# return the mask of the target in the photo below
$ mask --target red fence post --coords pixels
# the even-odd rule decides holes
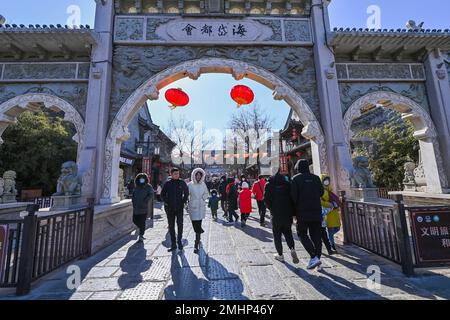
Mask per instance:
[[[29,293],[31,288],[32,276],[33,269],[35,244],[37,229],[37,217],[35,214],[39,209],[39,205],[35,204],[27,206],[28,215],[24,217],[23,230],[23,237],[21,246],[20,250],[20,254],[18,274],[18,281],[16,289],[16,295],[25,295]]]

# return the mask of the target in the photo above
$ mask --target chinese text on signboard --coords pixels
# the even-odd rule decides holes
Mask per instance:
[[[445,208],[433,209],[419,208],[411,209],[411,223],[417,260],[417,264],[432,263],[445,263],[450,262],[450,208]]]

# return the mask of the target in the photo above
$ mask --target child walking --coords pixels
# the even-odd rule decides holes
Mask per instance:
[[[252,201],[251,199],[252,193],[249,188],[249,186],[247,182],[243,182],[242,185],[242,189],[239,193],[239,203],[241,214],[241,227],[245,227],[246,226],[246,222],[249,216],[252,211]]]
[[[211,196],[209,197],[208,206],[211,210],[212,216],[214,221],[217,222],[218,218],[217,217],[217,213],[219,205],[220,198],[218,196],[218,191],[214,189],[212,189],[211,192]]]
[[[321,176],[322,183],[324,187],[324,193],[321,199],[322,206],[326,213],[324,220],[323,228],[322,233],[322,238],[325,244],[330,255],[337,253],[334,236],[339,231],[341,226],[340,215],[340,204],[339,197],[330,190],[330,177],[325,175]]]

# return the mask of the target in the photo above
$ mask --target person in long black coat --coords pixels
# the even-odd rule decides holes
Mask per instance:
[[[285,238],[288,246],[294,263],[299,263],[299,260],[295,250],[295,245],[292,232],[293,217],[295,216],[295,209],[294,204],[291,198],[291,185],[287,177],[278,172],[278,173],[270,178],[268,183],[265,187],[264,192],[264,201],[268,209],[270,210],[272,219],[272,227],[275,246],[278,254],[274,257],[279,261],[284,262],[282,242],[282,234]]]
[[[225,175],[220,178],[220,180],[218,190],[219,195],[221,204],[221,207],[224,213],[223,216],[224,218],[227,217],[227,208],[226,199],[227,195],[226,191],[227,183],[227,179]]]
[[[324,193],[324,188],[319,177],[311,173],[309,169],[309,162],[303,159],[298,161],[295,168],[299,173],[292,179],[291,196],[296,208],[297,224],[297,231],[300,239],[303,245],[309,254],[311,258],[308,268],[309,270],[321,265],[322,243],[321,233],[322,229],[322,211],[321,198]]]
[[[166,182],[163,187],[161,193],[161,197],[164,203],[164,207],[167,215],[171,242],[171,248],[167,251],[171,252],[176,250],[178,244],[179,251],[183,249],[182,239],[183,231],[183,221],[184,207],[188,200],[189,196],[189,190],[186,182],[180,179],[180,171],[176,168],[171,169],[171,179]],[[176,221],[178,232],[178,236],[175,232],[175,223]]]
[[[237,209],[238,211],[238,191],[237,187],[233,178],[228,178],[227,183],[228,183],[226,189],[227,208],[228,214],[228,220],[231,224],[233,221],[233,217],[235,217],[235,220],[238,221],[239,216],[236,212]]]
[[[154,191],[152,186],[149,184],[149,180],[147,174],[141,173],[136,176],[135,181],[135,188],[132,195],[133,215],[133,222],[139,229],[139,242],[143,242],[146,225],[146,222],[150,208],[149,206],[153,204]]]

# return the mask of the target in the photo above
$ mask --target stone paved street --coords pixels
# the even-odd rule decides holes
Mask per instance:
[[[49,276],[35,284],[31,293],[27,296],[18,298],[11,294],[0,293],[2,299],[87,299],[91,300],[156,299],[296,299],[304,300],[317,299],[450,299],[450,272],[445,269],[423,272],[417,277],[407,279],[402,275],[400,267],[384,259],[353,246],[339,246],[340,254],[332,257],[324,256],[322,270],[309,271],[305,269],[309,258],[296,237],[296,246],[301,262],[297,265],[292,264],[290,256],[286,255],[286,263],[281,263],[274,260],[273,254],[275,253],[270,226],[264,228],[260,227],[253,212],[248,225],[244,230],[238,225],[226,225],[222,219],[218,222],[212,222],[209,214],[204,222],[203,247],[199,255],[193,254],[194,233],[188,216],[185,216],[185,230],[184,235],[185,249],[183,253],[172,254],[167,252],[169,245],[165,215],[163,211],[156,209],[154,226],[149,224],[144,244],[136,244],[136,237],[133,233],[86,260],[75,262],[82,269],[82,284],[75,290],[68,290],[66,284],[68,275],[64,269]],[[366,272],[369,265],[378,265],[381,269],[381,288],[372,290],[367,288]]]

